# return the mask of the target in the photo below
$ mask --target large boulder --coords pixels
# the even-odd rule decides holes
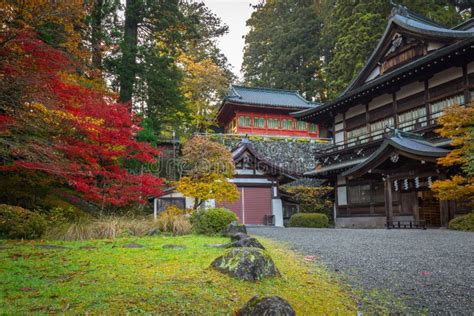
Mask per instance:
[[[230,236],[230,238],[232,242],[247,238],[249,238],[249,236],[247,234],[239,232],[240,233],[236,233]]]
[[[249,247],[259,248],[264,250],[266,248],[255,238],[247,236],[247,238],[243,238],[230,243],[226,245],[226,248]]]
[[[225,236],[229,237],[237,233],[242,233],[247,234],[247,231],[245,225],[242,225],[235,221],[233,221],[228,225],[226,229],[223,230],[222,235]]]
[[[238,279],[251,281],[265,279],[263,278],[279,276],[280,274],[272,259],[264,250],[257,248],[233,248],[225,253],[223,256],[219,257],[212,262],[211,266],[220,272],[228,274]]]
[[[257,295],[247,302],[237,314],[239,316],[259,316],[263,315],[274,316],[295,316],[296,313],[290,304],[285,300],[277,296],[265,297],[261,298]]]

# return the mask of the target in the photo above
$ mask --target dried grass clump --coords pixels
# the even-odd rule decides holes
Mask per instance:
[[[73,223],[61,228],[58,228],[49,232],[48,237],[51,239],[68,240],[66,241],[79,240],[104,239],[114,239],[118,237],[129,236],[144,236],[153,229],[157,227],[153,220],[145,218],[134,218],[110,216],[111,217],[104,217],[91,221],[85,221]]]
[[[192,225],[189,219],[189,210],[180,209],[174,206],[170,206],[163,212],[160,215],[157,222],[157,225],[160,231],[171,233],[174,235],[181,235],[190,234],[192,231]]]

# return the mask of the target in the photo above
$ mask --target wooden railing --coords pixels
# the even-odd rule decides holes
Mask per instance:
[[[355,148],[377,143],[382,141],[382,139],[390,132],[386,129],[382,130],[372,131],[368,134],[365,134],[354,139],[341,141],[335,143],[334,142],[332,146],[328,146],[317,150],[316,154],[319,156],[323,156],[327,155],[350,148],[355,149]],[[397,128],[402,131],[409,132],[415,132],[420,131],[424,129],[437,127],[437,118],[441,115],[443,111],[439,111],[427,116],[421,117],[408,121],[398,124]]]

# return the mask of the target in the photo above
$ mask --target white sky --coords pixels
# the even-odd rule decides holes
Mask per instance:
[[[229,33],[222,37],[219,42],[219,46],[222,51],[227,57],[230,63],[233,67],[232,70],[239,78],[243,78],[240,71],[243,57],[244,39],[242,38],[248,31],[245,24],[253,11],[253,9],[250,4],[254,5],[258,3],[258,0],[202,0],[206,5],[229,26]]]

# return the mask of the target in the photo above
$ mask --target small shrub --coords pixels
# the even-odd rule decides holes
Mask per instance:
[[[289,221],[289,227],[305,227],[320,228],[324,228],[329,227],[329,222],[328,218],[325,214],[317,213],[299,213],[292,215]]]
[[[194,231],[199,234],[214,235],[221,233],[232,221],[237,221],[238,219],[235,213],[227,209],[223,208],[214,208],[210,209],[198,211],[193,214],[191,218],[191,222],[193,226]]]
[[[449,229],[465,231],[474,232],[474,212],[469,213],[469,214],[457,217],[451,220],[448,225]]]
[[[160,213],[158,220],[157,225],[160,231],[172,233],[174,235],[183,235],[191,233],[192,229],[191,223],[188,217],[190,210],[180,209],[174,206],[169,206],[164,212]]]
[[[0,204],[0,237],[12,239],[32,239],[39,238],[45,232],[47,224],[45,219],[40,214],[20,207]]]

